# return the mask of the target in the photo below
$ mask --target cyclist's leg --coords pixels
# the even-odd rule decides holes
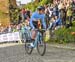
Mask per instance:
[[[35,47],[35,46],[36,42],[35,44],[37,35],[35,30],[32,30],[31,33],[31,47]]]
[[[31,31],[32,37],[31,35],[31,39],[35,40],[37,32],[37,30],[34,30],[39,28],[38,27],[38,21],[33,21],[33,23],[34,27],[36,28]]]
[[[33,43],[35,48],[37,46],[37,42],[40,40],[39,36],[39,32],[36,33],[35,41]]]
[[[36,29],[34,29],[31,31],[31,39],[35,45],[35,43],[37,35],[37,30],[35,30],[38,29],[38,21],[33,21],[33,24],[34,26]]]
[[[34,40],[35,40],[37,32],[36,30],[32,30],[31,33],[31,39]]]

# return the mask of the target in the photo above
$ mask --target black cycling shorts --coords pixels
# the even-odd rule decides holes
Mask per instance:
[[[32,21],[33,24],[36,29],[40,28],[38,26],[38,21]]]

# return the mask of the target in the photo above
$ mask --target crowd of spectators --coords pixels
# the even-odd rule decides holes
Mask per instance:
[[[10,25],[8,26],[1,26],[0,24],[0,34],[7,33],[16,32],[17,31],[21,31],[22,30],[23,32],[23,28],[26,24],[26,22],[27,24],[30,18],[30,15],[31,11],[27,9],[23,8],[19,10],[19,17],[18,15],[19,18],[17,23],[10,23]],[[27,19],[27,23],[26,21]]]
[[[45,19],[46,19],[47,28],[49,28],[49,29],[56,29],[59,28],[63,26],[64,27],[65,25],[66,27],[72,26],[72,18],[73,18],[73,14],[75,14],[75,9],[72,8],[73,5],[75,5],[75,2],[71,0],[67,0],[67,1],[65,0],[66,2],[64,2],[63,0],[61,1],[58,0],[58,1],[55,2],[53,4],[47,4],[47,5],[44,5],[45,8],[45,14],[46,16]],[[13,24],[12,23],[10,25],[6,27],[2,27],[2,26],[0,26],[0,35],[1,33],[15,32],[16,31],[22,30],[23,31],[24,29],[23,28],[24,26],[29,26],[29,20],[30,20],[31,13],[33,13],[29,10],[24,8],[19,11],[20,14],[19,14],[19,19],[17,24]],[[67,24],[67,20],[68,20],[68,24]],[[67,26],[67,25],[69,25]],[[75,16],[74,16],[75,17]]]
[[[75,17],[75,1],[71,0],[54,0],[54,3],[53,4],[45,5],[46,10],[45,8],[46,19],[47,25],[50,25],[48,27],[52,29],[55,29],[55,27],[63,25],[62,26],[68,27],[67,28],[72,26],[72,22]]]

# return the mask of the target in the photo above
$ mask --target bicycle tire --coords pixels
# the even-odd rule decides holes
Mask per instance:
[[[30,55],[32,53],[33,49],[31,46],[31,48],[29,47],[31,42],[30,37],[29,38],[27,33],[26,32],[26,37],[25,48],[26,53]],[[28,46],[28,44],[29,44],[29,45]]]
[[[30,55],[32,53],[33,49],[33,48],[28,47],[27,43],[29,42],[25,42],[25,49],[26,53]],[[30,50],[29,51],[29,49],[30,49]]]
[[[45,32],[43,32],[41,37],[42,37],[41,41],[43,45],[43,49],[44,47],[43,51],[44,52],[40,51],[39,46],[39,44],[40,40],[37,44],[37,50],[39,54],[39,55],[44,56],[46,51],[46,44],[44,40],[45,34]],[[42,52],[42,53],[41,54],[41,52]]]
[[[44,52],[40,51],[39,46],[39,42],[37,45],[37,49],[38,53],[42,56],[44,56],[44,55],[46,51],[46,44],[47,43],[43,42],[43,49],[44,47],[43,51]]]

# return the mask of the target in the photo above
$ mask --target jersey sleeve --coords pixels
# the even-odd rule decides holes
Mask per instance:
[[[30,25],[33,30],[35,28],[32,22],[34,19],[35,14],[33,13],[30,20]]]
[[[41,16],[42,22],[44,29],[46,29],[46,26],[45,15],[43,15]]]

